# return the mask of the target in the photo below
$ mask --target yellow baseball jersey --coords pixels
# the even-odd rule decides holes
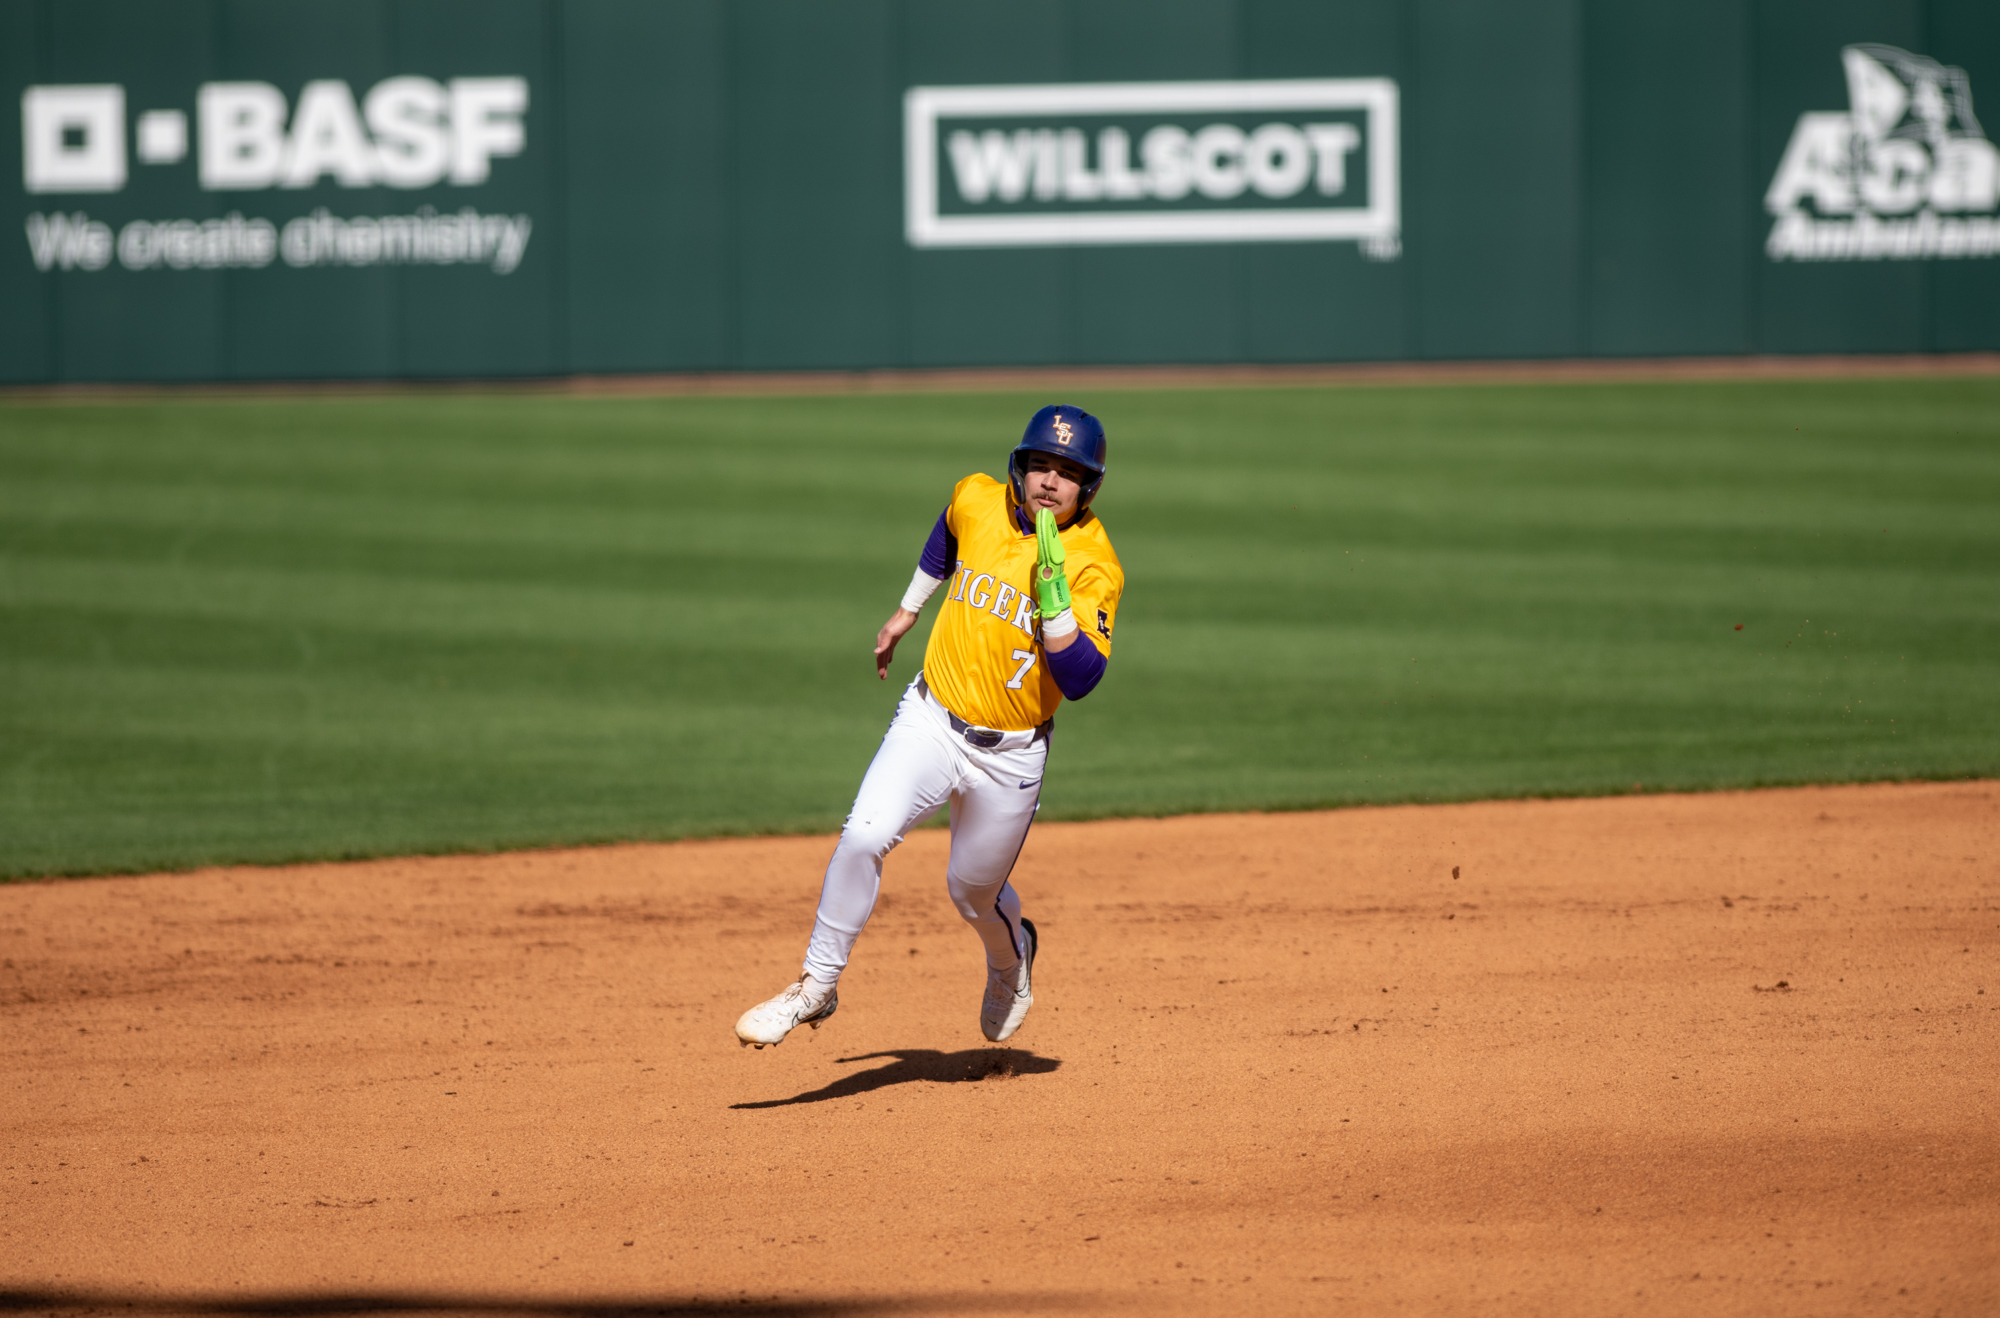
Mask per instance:
[[[958,482],[944,518],[956,542],[956,569],[940,592],[944,602],[930,634],[922,671],[932,692],[945,707],[968,723],[1001,730],[1033,729],[1049,719],[1063,699],[1044,655],[1033,577],[1037,561],[1037,537],[1018,523],[1008,484],[979,473]],[[1122,567],[1100,520],[1093,515],[1061,532],[1074,614],[1080,627],[1076,643],[1091,643],[1108,660],[1118,604],[1124,583]]]

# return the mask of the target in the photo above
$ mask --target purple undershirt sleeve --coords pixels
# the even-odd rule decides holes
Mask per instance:
[[[948,509],[941,513],[920,556],[919,567],[926,575],[942,581],[950,578],[953,574],[956,557],[956,540],[947,526]]]
[[[1071,644],[1062,650],[1045,650],[1050,673],[1065,698],[1073,701],[1082,699],[1090,693],[1102,678],[1109,661],[1088,637],[1079,633]]]

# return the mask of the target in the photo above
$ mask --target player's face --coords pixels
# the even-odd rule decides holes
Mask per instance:
[[[1030,454],[1027,460],[1024,487],[1027,495],[1028,511],[1032,515],[1045,508],[1053,514],[1058,522],[1066,521],[1075,510],[1082,486],[1089,474],[1087,470],[1068,459],[1046,454]]]

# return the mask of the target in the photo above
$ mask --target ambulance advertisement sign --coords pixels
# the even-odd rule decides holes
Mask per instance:
[[[1850,98],[1848,109],[1802,112],[1764,199],[1774,221],[1765,246],[1770,260],[1802,262],[1912,260],[2000,255],[2000,154],[1975,117],[1967,72],[1886,44],[1855,44],[1839,52]]]

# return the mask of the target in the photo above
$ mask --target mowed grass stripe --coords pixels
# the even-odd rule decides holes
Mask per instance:
[[[901,687],[876,683],[867,652],[954,480],[975,469],[996,472],[1038,395],[609,400],[455,397],[0,408],[0,874],[12,876],[837,827]],[[1114,467],[1100,506],[1131,579],[1107,684],[1062,716],[1044,805],[1053,817],[1980,774],[2000,772],[1993,655],[2000,650],[2000,380],[1110,392],[1075,398],[1107,419]]]

